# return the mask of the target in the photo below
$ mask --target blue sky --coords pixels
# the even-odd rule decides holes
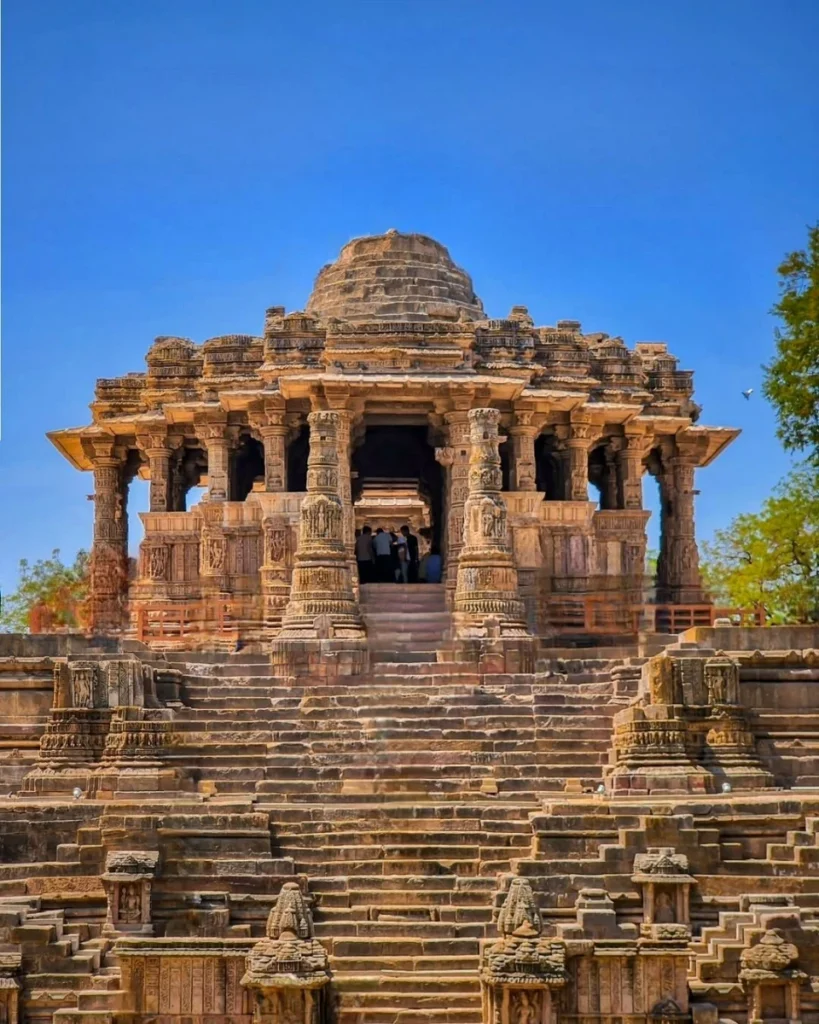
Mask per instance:
[[[3,0],[3,261],[2,440],[0,444],[0,588],[11,588],[20,556],[35,559],[58,547],[68,556],[91,540],[91,480],[65,463],[44,436],[47,430],[86,422],[95,378],[143,369],[143,355],[156,334],[180,334],[199,340],[225,332],[259,333],[266,305],[303,306],[316,272],[350,237],[395,228],[432,234],[469,270],[490,314],[502,316],[516,303],[526,304],[539,324],[567,317],[633,342],[665,339],[684,367],[694,369],[704,423],[742,427],[742,437],[699,478],[698,531],[705,538],[740,511],[753,509],[790,464],[775,439],[773,415],[759,395],[760,366],[771,354],[777,262],[786,251],[803,245],[807,224],[819,218],[819,4],[814,0],[577,0],[572,4],[538,0],[312,0],[299,4],[261,0]],[[749,386],[758,390],[749,403],[739,393]]]

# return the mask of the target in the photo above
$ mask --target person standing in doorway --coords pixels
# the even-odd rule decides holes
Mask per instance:
[[[396,582],[406,584],[408,580],[409,559],[407,542],[403,532],[397,534],[393,533],[394,571]]]
[[[401,528],[401,533],[406,540],[408,560],[407,577],[407,582],[412,583],[418,583],[419,553],[419,545],[417,536],[412,533],[409,526],[405,524]]]
[[[376,576],[378,582],[391,582],[394,578],[392,571],[392,543],[390,535],[385,532],[382,527],[377,527],[373,542],[375,558]]]
[[[355,553],[358,569],[359,579],[362,584],[374,582],[375,578],[375,552],[374,552],[372,531],[370,525],[365,525],[355,540]]]
[[[438,547],[434,545],[426,558],[425,573],[425,581],[428,583],[440,583],[442,578],[442,559]]]
[[[390,531],[391,544],[392,566],[392,577],[394,582],[399,583],[406,582],[402,566],[406,566],[406,543],[404,537],[396,534],[394,530]]]

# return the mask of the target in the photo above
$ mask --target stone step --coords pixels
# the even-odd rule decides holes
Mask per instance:
[[[361,954],[346,956],[337,954],[331,955],[331,967],[334,977],[351,972],[355,973],[372,971],[382,978],[385,972],[394,971],[404,971],[408,977],[424,972],[443,971],[469,971],[477,973],[479,968],[479,958],[477,954],[451,955],[440,953],[428,955],[417,955],[409,956],[384,954],[367,956]],[[383,947],[381,942],[370,943],[376,949]]]

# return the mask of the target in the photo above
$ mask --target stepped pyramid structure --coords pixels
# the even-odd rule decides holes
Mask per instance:
[[[522,305],[502,321],[488,318],[468,276],[432,238],[394,233],[352,241],[320,275],[303,312],[268,309],[262,337],[159,338],[148,352],[146,372],[98,382],[90,425],[50,435],[73,465],[94,472],[94,535],[87,633],[0,635],[0,1023],[84,1024],[696,1024],[819,1023],[819,643],[815,630],[730,623],[701,590],[694,530],[694,477],[737,433],[700,425],[690,377],[660,343],[626,344],[568,321],[537,328]],[[409,524],[425,552],[442,555],[443,577],[403,583],[357,574],[354,540],[364,525],[396,530]],[[655,476],[663,499],[657,589],[646,601],[644,475]],[[137,564],[128,562],[128,486],[137,475],[151,481]]]

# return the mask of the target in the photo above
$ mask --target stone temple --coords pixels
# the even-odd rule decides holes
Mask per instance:
[[[663,345],[583,332],[575,320],[537,328],[523,305],[499,320],[488,317],[468,275],[433,238],[395,232],[353,240],[319,275],[303,311],[268,308],[262,335],[156,339],[143,372],[97,381],[91,425],[52,432],[51,441],[76,468],[94,472],[94,527],[87,631],[0,636],[0,1024],[763,1024],[819,1024],[819,641],[812,627],[766,627],[745,611],[715,609],[700,582],[694,520],[695,470],[713,461],[739,432],[700,424],[691,377]],[[444,560],[441,583],[359,583],[353,538],[362,527],[407,525]],[[661,538],[656,580],[646,580],[645,477],[659,487]],[[129,559],[128,491],[136,476],[151,481],[138,559]]]

